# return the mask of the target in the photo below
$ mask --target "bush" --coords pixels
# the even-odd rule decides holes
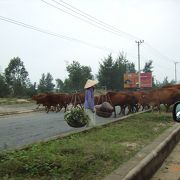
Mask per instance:
[[[64,120],[68,123],[69,126],[74,127],[82,127],[86,125],[87,123],[88,125],[89,119],[89,118],[87,114],[85,113],[84,109],[83,109],[79,107],[76,107],[72,108],[73,109],[67,111],[64,116]]]

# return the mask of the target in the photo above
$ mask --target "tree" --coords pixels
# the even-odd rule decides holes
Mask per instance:
[[[43,93],[46,92],[46,87],[45,74],[43,73],[39,82],[38,88],[38,92],[39,92]]]
[[[143,72],[146,72],[144,73],[148,72],[152,72],[153,66],[152,65],[153,61],[152,60],[148,60],[150,61],[146,62],[144,67]]]
[[[57,80],[56,78],[56,84],[57,92],[59,92],[63,91],[64,84],[62,80],[58,78]]]
[[[37,94],[36,86],[36,82],[34,82],[34,84],[29,83],[31,84],[29,84],[27,90],[26,88],[26,92],[27,96],[31,97],[36,94]]]
[[[29,82],[28,73],[25,68],[24,64],[19,57],[17,57],[12,59],[11,59],[9,64],[8,66],[5,70],[5,78],[7,83],[9,87],[12,91],[12,94],[15,96],[20,96],[25,95],[25,90]]]
[[[9,90],[8,85],[6,82],[5,78],[1,73],[0,76],[0,97],[5,97],[9,94]]]
[[[100,66],[97,77],[98,77],[100,87],[101,86],[105,86],[107,89],[112,90],[118,90],[123,89],[124,85],[124,73],[129,72],[136,72],[134,63],[132,63],[128,62],[124,53],[125,52],[121,52],[115,62],[110,54],[106,59],[105,57],[102,63],[100,63]]]
[[[117,72],[115,76],[116,78],[115,88],[118,90],[121,89],[121,91],[124,87],[124,74],[126,73],[130,73],[135,72],[135,67],[134,63],[131,63],[127,60],[126,55],[124,52],[121,52],[118,56],[117,60],[116,58],[117,70],[116,70]]]
[[[129,73],[136,73],[135,65],[132,61],[132,63],[127,63],[126,72]]]
[[[46,85],[46,89],[48,93],[49,92],[53,91],[53,90],[55,86],[53,83],[53,78],[51,74],[49,73],[47,73],[45,81]]]
[[[105,57],[102,63],[99,63],[100,66],[97,77],[99,81],[99,86],[104,87],[108,88],[106,89],[110,89],[112,90],[114,88],[113,83],[114,83],[113,78],[114,80],[114,74],[115,76],[116,72],[114,68],[115,67],[114,64],[111,53],[106,59]]]
[[[48,72],[46,76],[44,73],[43,73],[41,78],[39,82],[38,88],[38,92],[44,93],[45,92],[52,92],[54,88],[55,85],[53,83],[53,78],[51,74],[49,73]]]
[[[167,75],[163,80],[162,82],[161,82],[157,80],[155,81],[154,76],[153,78],[153,87],[155,88],[159,88],[163,86],[170,85],[176,84],[175,83],[174,79],[173,81],[172,79],[169,83]]]
[[[87,80],[88,79],[92,79],[93,77],[93,75],[91,73],[91,68],[87,66],[81,66],[79,62],[77,61],[73,61],[72,64],[71,64],[66,67],[67,71],[69,74],[68,73],[68,77],[66,80],[65,78],[63,90],[70,91],[80,91],[84,89],[84,85]]]

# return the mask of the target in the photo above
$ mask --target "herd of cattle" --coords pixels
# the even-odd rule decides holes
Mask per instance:
[[[127,91],[119,92],[114,92],[110,91],[105,94],[97,96],[94,97],[94,101],[95,105],[98,105],[103,103],[104,102],[108,102],[113,106],[114,110],[114,116],[116,116],[116,111],[115,107],[120,106],[121,111],[119,113],[125,115],[125,109],[128,109],[128,113],[137,112],[138,112],[140,108],[142,110],[147,108],[151,108],[154,110],[156,107],[159,112],[160,110],[160,105],[164,105],[166,109],[166,111],[168,111],[170,106],[174,104],[175,102],[180,101],[180,84],[177,85],[165,86],[161,88],[146,91],[144,90],[128,92]],[[82,93],[76,93],[72,94],[62,93],[58,94],[52,93],[48,93],[36,95],[33,96],[32,99],[35,100],[38,105],[38,107],[42,104],[45,108],[47,113],[52,109],[57,112],[58,111],[59,111],[63,108],[67,109],[68,106],[79,106],[83,107],[85,96],[84,92],[80,92]]]

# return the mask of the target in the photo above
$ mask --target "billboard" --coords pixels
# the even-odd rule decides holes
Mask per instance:
[[[138,73],[128,73],[124,74],[124,88],[137,88],[138,86]],[[141,73],[140,76],[141,87],[143,88],[147,88],[152,87],[152,73],[150,72],[148,73]]]
[[[138,78],[138,74],[136,73],[128,73],[124,74],[124,88],[136,88],[137,86]]]
[[[152,73],[150,72],[148,73],[141,73],[140,76],[141,87],[144,88],[152,87]]]

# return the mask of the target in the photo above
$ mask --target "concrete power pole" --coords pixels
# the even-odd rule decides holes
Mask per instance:
[[[176,64],[180,63],[178,62],[174,62],[175,66],[175,84],[177,84],[177,73],[176,68]]]
[[[141,88],[140,75],[140,44],[145,42],[143,41],[145,40],[138,40],[140,41],[135,41],[138,45],[138,84],[139,88]]]

